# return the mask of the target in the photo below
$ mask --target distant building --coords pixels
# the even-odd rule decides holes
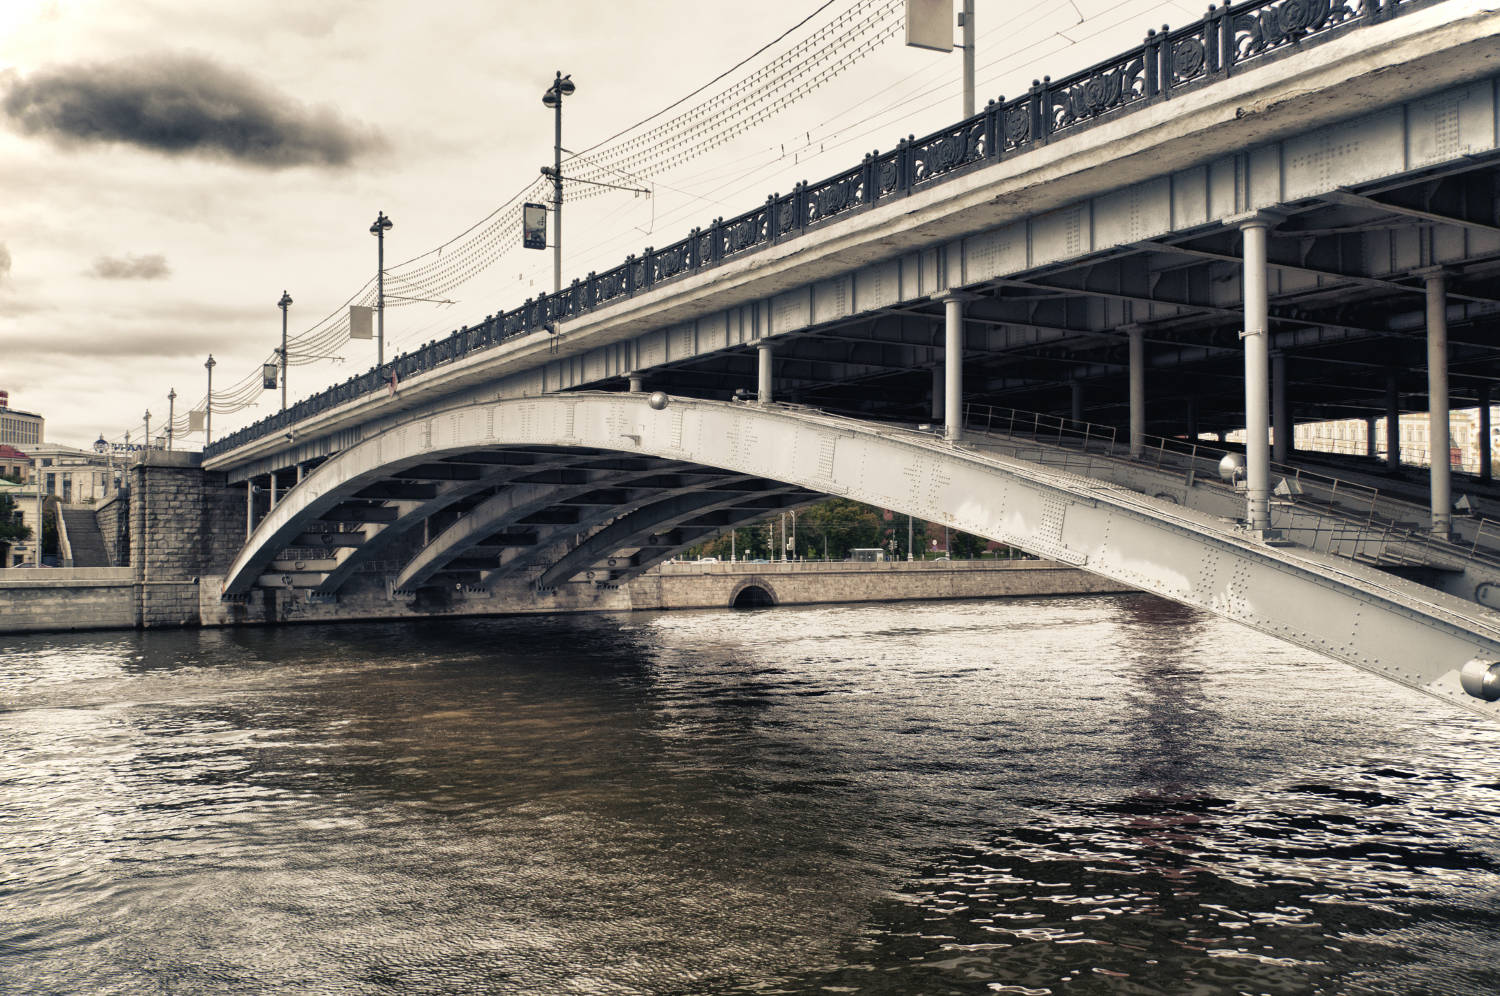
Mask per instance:
[[[16,484],[0,480],[0,494],[13,498],[12,518],[17,522],[32,529],[32,540],[11,540],[5,562],[0,563],[0,567],[12,567],[34,563],[36,558],[36,539],[40,534],[36,519],[36,491],[34,483]]]
[[[41,482],[45,493],[55,496],[65,504],[90,504],[102,501],[112,487],[118,486],[125,463],[118,457],[111,459],[110,454],[53,444],[24,447],[33,465],[33,471]]]
[[[0,444],[0,478],[6,478],[14,481],[23,482],[29,480],[32,467],[32,458],[27,454],[9,445]]]
[[[10,409],[8,391],[0,390],[0,443],[13,446],[38,445],[44,441],[44,421],[41,415]]]

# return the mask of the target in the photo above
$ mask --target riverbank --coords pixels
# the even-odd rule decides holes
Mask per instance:
[[[305,591],[268,588],[230,601],[219,598],[220,579],[213,576],[142,584],[130,568],[0,569],[0,632],[224,626],[468,616],[744,607],[1109,593],[1132,590],[1121,584],[1062,564],[1038,560],[977,560],[944,562],[891,562],[689,563],[661,565],[620,586],[580,582],[538,592],[526,577],[489,590],[461,587],[392,591],[382,576],[364,575],[351,579],[335,601],[313,600]]]

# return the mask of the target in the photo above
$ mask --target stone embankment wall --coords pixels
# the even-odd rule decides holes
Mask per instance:
[[[226,603],[218,599],[219,578],[203,577],[200,588],[202,625],[241,625],[482,615],[710,608],[728,608],[746,587],[757,586],[778,606],[860,602],[1085,594],[1130,591],[1128,586],[1054,562],[1017,560],[917,563],[668,564],[653,570],[621,586],[602,586],[587,582],[562,585],[545,595],[532,590],[530,578],[519,578],[487,591],[428,588],[406,596],[389,598],[383,580],[377,575],[356,575],[340,592],[336,603],[310,602],[304,592],[269,589],[255,592],[242,600]]]
[[[0,570],[0,632],[131,628],[135,626],[138,600],[131,567],[118,568],[13,568]]]
[[[96,507],[95,516],[112,564],[117,567],[128,565],[129,556],[129,490],[115,490]]]

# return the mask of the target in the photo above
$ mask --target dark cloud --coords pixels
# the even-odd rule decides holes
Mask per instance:
[[[100,279],[136,279],[147,280],[164,279],[171,273],[164,256],[157,254],[150,255],[117,257],[101,256],[96,259],[89,275]]]
[[[250,77],[196,56],[167,55],[97,64],[59,66],[3,81],[3,111],[23,133],[48,137],[61,143],[120,142],[171,155],[196,154],[272,169],[309,165],[344,167],[361,154],[384,146],[378,132],[346,121],[329,108],[307,108]]]

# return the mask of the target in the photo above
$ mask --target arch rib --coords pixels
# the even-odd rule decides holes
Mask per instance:
[[[1462,691],[1460,671],[1470,658],[1500,659],[1500,616],[1472,603],[1393,579],[1389,575],[1302,549],[1266,546],[1220,518],[1010,457],[963,448],[928,436],[792,408],[673,399],[664,410],[653,410],[641,395],[580,393],[464,405],[432,412],[366,439],[323,463],[261,523],[226,577],[226,592],[244,591],[253,584],[259,570],[313,518],[396,467],[486,448],[554,447],[558,451],[613,451],[680,461],[860,500],[1030,550],[1220,615],[1498,719],[1500,703],[1484,702]]]

